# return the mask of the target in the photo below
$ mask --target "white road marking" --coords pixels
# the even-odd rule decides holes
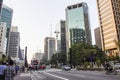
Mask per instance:
[[[29,77],[30,75],[30,73],[22,73],[21,72],[20,77]]]
[[[31,75],[31,79],[33,80],[37,80],[35,76]]]
[[[68,75],[69,77],[69,75],[72,76],[82,77],[86,77],[86,75],[81,75],[68,73],[67,74],[62,72],[62,74]],[[60,71],[59,73],[61,73]]]
[[[45,74],[55,77],[65,80],[70,80],[66,78],[65,78],[55,75],[45,72],[44,71]]]

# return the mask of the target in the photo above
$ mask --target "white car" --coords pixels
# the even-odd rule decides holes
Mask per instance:
[[[71,70],[71,67],[67,65],[64,65],[62,68],[62,70],[68,71]]]
[[[115,66],[114,64],[115,69],[120,69],[120,63],[115,63]]]

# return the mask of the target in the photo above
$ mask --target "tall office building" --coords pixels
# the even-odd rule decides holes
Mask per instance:
[[[24,49],[21,49],[21,54],[22,52],[23,61],[25,58]]]
[[[56,32],[58,32],[58,36],[57,47],[57,52],[66,52],[66,22],[64,20],[60,20],[58,24],[56,26]],[[57,33],[56,34],[57,36]]]
[[[13,9],[12,9],[5,5],[2,5],[1,14],[0,22],[6,22],[6,26],[7,30],[6,34],[7,40],[7,50],[6,48],[7,51],[6,52],[8,57],[9,47],[9,38],[10,40],[9,36],[11,35],[9,35],[12,22]]]
[[[16,26],[12,26],[11,28],[10,37],[9,50],[9,54],[8,55],[13,58],[19,58],[18,52],[19,53],[20,39],[20,33],[18,31]]]
[[[6,27],[6,23],[2,22],[0,22],[0,59],[4,56],[6,56],[6,47],[7,43],[6,32],[7,31]]]
[[[7,26],[6,25],[7,29],[7,37],[10,35],[8,35],[10,30],[12,21],[13,9],[12,9],[5,5],[3,5],[2,8],[1,13],[1,17],[0,21],[2,22],[6,22]]]
[[[19,45],[19,47],[18,56],[19,60],[24,60],[23,54],[21,49]]]
[[[2,8],[3,0],[0,0],[0,18],[1,16],[1,10]]]
[[[101,40],[100,31],[100,27],[98,27],[94,30],[95,36],[95,42],[97,47],[101,49],[102,49]]]
[[[34,57],[36,61],[37,59],[38,62],[38,66],[43,58],[43,54],[45,53],[36,52],[38,53],[35,53]]]
[[[68,43],[67,44],[67,51],[71,46],[72,45],[73,45],[80,42],[84,42],[88,44],[92,44],[91,33],[90,25],[89,21],[88,8],[87,4],[85,3],[78,3],[80,4],[71,5],[66,8],[66,28],[67,28],[66,30],[67,38],[66,38]]]
[[[55,54],[55,49],[56,51],[55,46],[55,38],[50,37],[46,37],[44,41],[44,52],[47,59],[47,60],[51,60],[52,55]]]
[[[119,53],[119,57],[120,55],[119,51],[120,53],[120,51],[115,42],[115,41],[119,41],[120,39],[120,0],[97,0],[98,13],[99,17],[100,28],[102,44],[102,49],[107,53],[105,54],[111,55],[115,55]]]

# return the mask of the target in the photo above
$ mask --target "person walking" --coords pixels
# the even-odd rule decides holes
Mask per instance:
[[[15,68],[15,70],[16,76],[19,69],[19,67],[16,63]]]
[[[14,76],[16,75],[15,72],[15,68],[13,66],[13,62],[14,61],[10,60],[7,67],[4,72],[5,76],[5,80],[14,80]]]
[[[4,74],[4,70],[5,70],[7,66],[6,66],[5,62],[1,62],[3,63],[0,63],[0,80],[4,80],[5,76]]]

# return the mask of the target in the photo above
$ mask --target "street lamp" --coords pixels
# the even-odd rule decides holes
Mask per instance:
[[[58,31],[53,32],[56,34],[56,49],[57,61],[57,67],[58,65],[58,52],[57,54],[58,48],[58,34],[61,32]]]

